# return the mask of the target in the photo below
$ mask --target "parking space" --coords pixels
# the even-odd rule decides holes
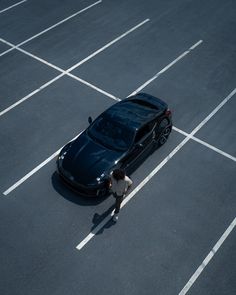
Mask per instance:
[[[1,62],[0,81],[1,85],[0,100],[0,111],[2,111],[31,92],[38,88],[43,84],[58,75],[58,71],[48,67],[40,62],[35,60],[28,56],[15,50],[0,58]]]
[[[209,6],[213,5],[217,11],[216,14],[209,15],[206,11],[202,9],[202,3],[198,2],[194,7],[188,3],[183,3],[176,8],[168,11],[168,13],[152,19],[152,14],[149,10],[150,19],[150,23],[134,33],[127,40],[123,40],[111,48],[74,70],[73,73],[100,86],[102,88],[118,96],[123,97],[127,96],[135,89],[150,78],[200,39],[207,33],[213,29],[209,24],[216,16],[220,18],[225,12],[225,10],[230,10],[229,5],[225,5],[217,7],[211,2]],[[227,20],[221,20],[227,22],[230,30],[232,30],[230,20],[234,21],[234,11],[229,12]],[[222,23],[218,24],[218,30],[221,29]],[[201,30],[208,24],[203,34]],[[198,53],[196,53],[196,61],[198,58]],[[231,40],[224,45],[229,44]]]
[[[206,268],[202,274],[189,292],[190,295],[203,294],[207,290],[208,294],[220,295],[223,294],[228,294],[230,295],[235,293],[236,287],[235,276],[233,271],[236,258],[235,248],[236,238],[236,233],[234,230],[224,243],[224,244],[212,261]]]
[[[165,28],[156,31],[157,23],[151,19],[149,23],[133,33],[128,39],[124,39],[89,61],[75,69],[72,73],[84,79],[95,83],[100,87],[122,98],[126,97],[132,92],[180,55],[199,40],[193,37],[189,38],[182,38],[176,41],[173,47],[173,42],[174,34],[171,33],[171,30],[167,33]]]
[[[40,163],[70,140],[88,126],[87,118],[91,115],[95,117],[106,108],[111,105],[113,101],[82,84],[67,77],[65,77],[35,95],[32,99],[27,101],[5,115],[1,117],[1,124],[0,131],[3,144],[0,146],[2,159],[0,168],[1,174],[1,187],[5,187],[12,184]]]
[[[8,233],[6,238],[7,243],[1,246],[1,251],[8,251],[9,245],[13,245],[11,249],[11,258],[4,266],[5,274],[12,272],[12,277],[4,276],[4,284],[8,285],[13,278],[16,283],[13,288],[17,285],[22,288],[27,295],[29,286],[23,286],[18,273],[13,271],[16,260],[21,268],[21,276],[30,280],[34,287],[40,282],[50,280],[58,280],[58,276],[61,270],[61,263],[65,257],[66,265],[69,260],[71,264],[75,258],[74,253],[77,252],[76,261],[81,258],[74,246],[113,209],[114,201],[113,197],[109,197],[101,200],[85,199],[80,197],[69,190],[59,180],[55,173],[55,160],[51,162],[34,175],[14,191],[10,195],[9,201],[2,199],[3,205],[1,209],[2,222],[7,226],[11,225],[12,231]],[[170,151],[177,144],[182,140],[182,136],[177,133],[173,132],[172,136],[168,142],[165,149],[161,148],[152,154],[132,176],[135,186],[139,183],[146,174],[165,158]],[[54,272],[55,277],[51,277],[50,267],[55,267]],[[68,279],[66,275],[65,285],[67,285]],[[63,239],[60,238],[63,232]],[[30,227],[30,236],[28,233]],[[17,253],[21,253],[20,257]],[[35,272],[35,276],[31,275]],[[39,266],[42,265],[43,269]]]
[[[236,155],[236,132],[235,128],[236,122],[235,114],[236,106],[236,99],[233,98],[219,111],[213,119],[209,121],[205,127],[196,134],[196,136],[202,139],[235,157]]]
[[[5,51],[11,48],[10,47],[10,46],[7,45],[0,41],[0,54]]]
[[[233,172],[235,168],[234,163],[198,144],[191,142],[186,145],[168,164],[163,167],[135,197],[122,210],[119,222],[115,227],[108,223],[103,230],[81,250],[80,255],[83,262],[83,278],[79,284],[84,290],[87,285],[91,293],[95,290],[93,285],[88,283],[91,276],[95,277],[106,276],[106,281],[100,284],[99,288],[103,293],[122,294],[123,290],[128,290],[128,294],[153,294],[157,289],[160,294],[178,294],[188,280],[234,218],[235,210],[235,202],[233,194],[235,188]],[[214,294],[205,290],[202,294]],[[94,260],[98,266],[94,269],[93,264]],[[227,184],[222,176],[227,177]],[[116,291],[113,290],[116,281]]]
[[[86,57],[140,23],[148,18],[144,15],[139,17],[133,14],[131,9],[124,11],[123,6],[120,7],[118,3],[112,10],[110,5],[114,6],[107,1],[106,5],[101,4],[86,12],[80,15],[80,17],[71,19],[60,27],[46,33],[23,47],[25,49],[65,69],[69,68]]]
[[[43,30],[51,26],[74,13],[90,5],[96,1],[76,1],[70,0],[65,3],[57,0],[49,1],[41,1],[29,0],[15,8],[10,10],[6,13],[2,14],[0,18],[1,36],[4,39],[15,44],[22,42]]]
[[[231,63],[229,62],[234,54],[232,49],[231,49],[225,44],[219,44],[213,41],[209,42],[203,42],[199,48],[196,54],[189,54],[187,58],[183,59],[166,73],[145,88],[146,92],[154,93],[158,96],[164,98],[173,109],[174,123],[177,127],[187,132],[192,131],[196,125],[214,109],[235,87],[235,79],[233,74],[235,71],[235,62]],[[227,54],[223,54],[227,47],[228,49]],[[171,85],[168,81],[172,81]],[[228,75],[229,72],[233,75]],[[228,79],[225,78],[227,75]]]
[[[0,81],[1,87],[0,102],[0,184],[2,195],[0,199],[0,233],[3,238],[0,246],[1,266],[0,294],[56,294],[140,294],[178,294],[211,250],[214,257],[204,265],[204,271],[190,287],[189,294],[233,294],[235,287],[234,276],[235,270],[234,259],[235,229],[225,240],[217,252],[212,248],[235,217],[235,158],[225,157],[223,151],[235,157],[235,92],[235,39],[234,35],[236,6],[233,0],[187,1],[153,1],[131,0],[111,1],[105,0],[96,2],[91,0],[62,2],[58,0],[48,1],[28,0],[0,15],[0,37],[33,53],[34,57],[14,49],[4,54],[10,47],[0,40]],[[133,183],[132,189],[124,204],[117,224],[109,220],[114,204],[113,196],[99,199],[83,198],[66,187],[56,173],[56,151],[88,126],[88,116],[94,117],[116,102],[114,96],[123,98],[140,87],[141,91],[160,97],[168,103],[173,113],[174,129],[165,145],[153,152],[131,176]],[[49,62],[66,70],[81,61],[73,74],[85,79],[87,83],[54,69]],[[203,127],[199,124],[231,93],[232,97]],[[214,146],[210,148],[187,137],[197,125],[201,129],[195,136]],[[31,97],[3,115],[2,110],[26,96]],[[94,236],[81,249],[75,247],[93,232]],[[0,4],[0,10],[15,3],[4,0]],[[152,80],[148,80],[165,67],[165,71]],[[222,153],[214,152],[214,147],[221,149]],[[191,48],[199,39],[204,41]],[[104,219],[109,221],[103,226]]]
[[[11,6],[21,1],[13,0],[2,0],[0,3],[0,10],[2,10],[6,9]]]

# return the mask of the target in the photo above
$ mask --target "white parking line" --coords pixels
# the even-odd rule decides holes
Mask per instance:
[[[12,186],[4,192],[3,193],[4,195],[8,195],[10,192],[14,190],[29,178],[44,166],[57,156],[64,145],[54,153],[41,163],[28,173],[18,181]],[[78,134],[71,140],[69,141],[72,141],[78,137],[83,131],[82,131]]]
[[[234,96],[236,92],[236,88],[219,104],[201,123],[191,132],[191,135],[193,135],[199,131],[202,127],[204,125],[221,109],[226,103],[227,102]]]
[[[62,74],[54,78],[48,82],[41,86],[41,87],[34,91],[30,94],[23,98],[18,102],[4,110],[0,113],[0,116],[4,114],[30,97],[41,90],[44,89],[55,81],[57,80],[65,74],[66,74],[73,78],[98,91],[115,100],[120,101],[120,99],[115,97],[112,95],[93,85],[68,72],[63,70],[58,67],[57,67],[52,64],[48,63],[48,62],[43,60],[20,48],[17,48],[17,49],[30,56],[37,59],[50,66],[51,66],[61,72],[62,72]],[[54,154],[51,156],[23,177],[3,193],[4,195],[8,195],[11,191],[15,190],[18,186],[24,182],[31,176],[51,160],[47,160],[52,159],[56,156]],[[1,40],[7,44],[11,46],[15,46],[9,42],[2,39],[0,39]],[[192,48],[197,45],[200,41],[191,47]]]
[[[74,79],[78,80],[80,82],[113,99],[117,101],[121,100],[120,99],[109,93],[90,83],[70,73],[70,71],[74,69],[75,65],[67,70],[64,70],[32,54],[21,48],[19,48],[11,43],[5,40],[0,38],[0,42],[1,41],[10,46],[15,48],[21,52],[59,71],[64,74],[56,77],[41,86],[37,89],[32,92],[7,108],[0,112],[0,116],[4,115],[6,113],[32,96],[53,83],[60,78],[65,75],[67,75]],[[191,46],[189,50],[186,51],[182,54],[176,59],[165,67],[152,78],[148,81],[152,81],[155,79],[172,66],[179,60],[189,53],[194,48],[203,42],[200,40],[192,46]],[[142,22],[125,33],[120,36],[126,37],[127,33],[133,31],[135,27],[136,29],[147,22],[150,19],[147,19]],[[97,54],[96,52],[101,52],[101,49],[105,50],[106,49],[108,44],[112,45],[113,43],[114,45],[114,40],[118,41],[121,37],[118,37],[104,46],[102,48],[95,52]],[[131,94],[129,96],[136,94],[136,93],[144,88],[147,84],[145,83],[143,85],[136,90]],[[85,62],[83,59],[80,63],[81,64]],[[77,63],[76,67],[80,66]]]
[[[9,52],[13,51],[15,48],[11,47],[12,48],[8,49],[5,51],[1,53],[0,52],[0,57],[8,53]]]
[[[191,138],[193,140],[199,143],[216,152],[236,162],[236,157],[233,156],[219,149],[214,146],[213,146],[202,140],[201,140],[198,138],[194,136],[192,136],[186,132],[185,132],[182,130],[174,126],[173,125],[173,130],[177,131],[178,133],[182,133],[181,134]]]
[[[79,11],[64,19],[51,26],[44,30],[33,36],[32,36],[24,41],[9,49],[0,54],[0,57],[15,49],[17,48],[15,47],[19,47],[40,36],[45,33],[54,28],[71,19],[85,11],[102,2],[102,0],[100,0],[86,7]],[[23,1],[28,1],[26,0],[25,0]]]
[[[101,1],[103,0],[98,0],[100,1],[95,2],[92,4],[80,10],[66,18],[60,21],[44,30],[35,35],[20,43],[16,46],[21,46],[36,38],[49,31],[58,26],[71,19],[80,14],[97,5],[103,2]]]
[[[191,138],[194,134],[202,128],[216,113],[235,93],[236,92],[236,88],[214,109],[201,123],[200,121],[200,123],[181,143],[174,148],[171,152],[154,170],[136,187],[124,200],[121,208],[131,199],[133,198],[138,191],[142,189],[145,184],[167,163]],[[109,215],[91,232],[75,247],[79,250],[80,250],[93,238],[110,219],[113,215],[114,213],[114,209],[113,212]]]
[[[73,70],[81,65],[101,52],[126,36],[143,25],[149,21],[151,20],[149,19],[147,19],[145,20],[129,30],[115,39],[108,43],[104,46],[90,55],[73,66],[67,70],[69,72]]]
[[[121,205],[121,208],[127,204],[129,200],[133,198],[137,192],[141,190],[144,186],[160,169],[177,153],[185,144],[189,139],[187,136],[167,157],[144,179],[129,195],[125,198]],[[111,214],[107,216],[104,220],[95,227],[94,230],[89,233],[76,247],[79,251],[80,250],[97,234],[111,218],[114,214],[114,209]]]
[[[96,51],[75,65],[66,70],[64,70],[61,68],[51,63],[50,63],[43,59],[23,49],[18,47],[18,45],[15,45],[1,38],[0,37],[0,41],[1,41],[11,47],[33,58],[62,73],[49,81],[42,85],[37,89],[32,92],[19,100],[15,103],[0,112],[0,116],[1,116],[8,112],[43,89],[44,89],[65,75],[67,75],[76,80],[97,91],[117,101],[119,100],[118,98],[113,95],[90,83],[70,73],[71,71],[85,62],[103,51],[126,36],[140,27],[149,21],[149,19],[146,19],[137,25],[128,30],[124,33]]]
[[[192,132],[192,133],[187,135],[186,140],[187,138],[187,141],[192,138],[195,133],[214,115],[236,92],[236,87],[222,102],[220,105],[215,108],[211,114],[206,117]],[[41,164],[38,165],[38,166],[22,178],[13,185],[2,194],[7,195],[21,184],[42,167],[46,164],[43,164],[41,167]],[[43,162],[48,163],[48,159],[52,159],[56,156],[53,156],[54,154],[53,155]],[[87,82],[82,80],[81,82],[83,83],[87,83]],[[118,98],[114,98],[119,101],[120,99]],[[108,94],[111,97],[114,95]],[[197,128],[200,126],[201,126],[199,129]],[[69,73],[69,75],[73,75],[71,74]],[[81,78],[75,77],[79,79]],[[55,80],[57,78],[56,76]],[[32,172],[33,170],[33,174]]]
[[[88,82],[70,73],[67,73],[67,75],[80,82],[97,91],[114,100],[119,101],[120,101],[120,99],[109,93],[96,86],[95,85]]]
[[[28,99],[32,96],[39,92],[40,91],[44,89],[54,82],[59,79],[63,76],[65,75],[62,72],[61,74],[52,79],[46,83],[42,85],[37,89],[32,92],[21,99],[19,100],[15,103],[11,105],[2,111],[0,113],[0,117],[11,110],[11,109],[15,108],[15,107]]]
[[[67,74],[77,67],[78,67],[85,62],[103,51],[115,43],[122,39],[128,35],[132,32],[136,30],[149,21],[150,21],[150,19],[146,19],[137,25],[128,30],[124,33],[118,37],[109,42],[99,49],[84,59],[73,66],[66,70],[64,70],[61,68],[27,51],[21,48],[17,45],[15,45],[8,41],[2,38],[0,38],[0,42],[1,41],[14,49],[15,49],[47,65],[48,66],[53,68],[57,70],[66,74]]]
[[[12,186],[4,192],[3,193],[4,195],[8,195],[9,193],[15,189],[25,181],[39,170],[54,158],[58,155],[61,148],[59,150],[54,153],[44,161],[23,177]],[[201,144],[218,153],[234,161],[236,161],[236,158],[213,146],[187,133],[180,129],[173,126],[173,130],[174,130],[191,139]],[[103,222],[99,225],[101,229],[103,226],[109,219],[107,219],[107,220],[104,224]],[[71,141],[75,139],[81,132],[76,136],[71,140]],[[92,233],[88,236],[90,237],[94,235],[94,233]],[[90,238],[87,238],[87,240],[90,240]],[[120,99],[116,99],[119,100],[120,102]]]
[[[27,55],[36,60],[58,71],[64,73],[62,72],[66,72],[64,70],[57,66],[31,53],[21,48],[16,45],[12,44],[11,42],[7,41],[4,39],[0,38],[0,42],[1,41],[6,44],[26,55]]]
[[[12,9],[12,8],[17,6],[27,1],[28,0],[23,0],[21,1],[16,3],[2,10],[0,10],[0,13],[2,13],[10,9]]]
[[[212,249],[195,272],[189,280],[184,287],[180,292],[179,295],[185,295],[189,290],[208,264],[219,249],[222,245],[223,243],[232,231],[234,228],[236,224],[236,216],[229,226],[220,238]]]
[[[187,55],[204,41],[202,40],[200,40],[183,53],[170,63],[156,74],[150,79],[147,81],[142,85],[134,91],[128,96],[131,96],[137,94],[139,92],[149,84],[157,78],[162,74],[165,72],[176,63],[181,60],[181,59]]]
[[[0,116],[1,116],[6,113],[32,96],[53,83],[63,76],[65,75],[69,76],[74,79],[107,96],[115,100],[119,100],[114,96],[94,85],[72,74],[67,71],[69,70],[64,70],[59,67],[58,67],[53,64],[48,62],[43,59],[36,56],[23,49],[16,46],[15,46],[17,50],[45,64],[50,67],[54,68],[56,70],[61,72],[62,74],[59,75],[42,85],[40,87],[21,99],[12,105],[0,112]],[[13,44],[0,38],[0,41],[2,41],[6,44],[10,46],[14,46]]]

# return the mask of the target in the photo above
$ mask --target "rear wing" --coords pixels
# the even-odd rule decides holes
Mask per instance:
[[[143,93],[139,93],[135,95],[127,98],[127,100],[139,100],[143,102],[152,105],[154,109],[155,108],[159,110],[164,110],[168,108],[168,105],[164,101],[159,98],[153,96],[149,94]]]

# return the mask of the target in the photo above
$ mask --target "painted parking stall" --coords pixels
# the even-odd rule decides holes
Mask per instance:
[[[1,14],[0,13],[0,17],[1,37],[8,39],[8,41],[18,44],[45,30],[77,13],[78,14],[86,12],[87,9],[91,9],[96,8],[92,6],[100,5],[101,1],[96,1],[74,2],[73,0],[69,0],[66,5],[61,3],[57,0],[49,1],[41,1],[40,3],[36,1],[31,1],[27,0],[27,1]]]
[[[149,19],[144,20],[144,21],[133,27],[127,31],[103,46],[85,58],[66,70],[64,70],[60,68],[55,65],[48,62],[47,61],[36,56],[23,49],[21,49],[18,45],[14,45],[7,41],[2,39],[1,40],[3,43],[8,45],[20,52],[27,55],[34,59],[35,59],[52,68],[59,71],[61,74],[58,75],[30,93],[18,100],[17,101],[1,111],[0,116],[4,115],[5,114],[23,102],[27,100],[40,91],[52,84],[63,76],[68,75],[73,78],[86,85],[116,100],[118,100],[116,97],[88,82],[70,73],[75,68],[76,68],[82,64],[93,58],[101,52],[105,50],[112,45],[128,35],[149,21]]]
[[[16,7],[17,6],[22,4],[28,0],[21,0],[23,1],[16,2],[13,4],[0,10],[0,14],[5,12]]]
[[[165,67],[153,77],[146,82],[133,92],[133,94],[134,94],[141,90],[157,78],[163,73],[166,71],[176,63],[187,55],[199,45],[203,42],[200,40],[191,47],[177,58]],[[4,195],[8,195],[11,191],[15,189],[24,182],[32,175],[39,170],[39,168],[43,167],[44,163],[48,163],[48,159],[52,160],[55,156],[58,153],[56,152],[52,154],[54,155],[49,157],[36,167],[20,179],[5,191],[4,190]],[[117,98],[110,94],[106,92],[104,92],[99,88],[95,87],[89,83],[89,84],[85,83],[78,78],[78,77],[73,75],[71,76],[69,72],[70,68],[68,71],[64,71],[59,68],[57,69],[63,72],[63,74],[67,74],[77,80],[77,79],[84,84],[109,97],[115,100],[119,100],[119,98]],[[13,108],[18,105],[18,103],[17,103],[3,111],[2,115],[9,111]],[[53,68],[58,68],[51,64],[50,64],[43,60],[39,58],[44,64],[48,65]],[[51,81],[53,82],[58,80],[62,76],[59,76],[49,82],[46,86],[49,86]],[[20,103],[24,101],[29,98],[27,97],[19,101],[19,103]],[[32,55],[30,54],[24,50],[18,49],[23,52],[24,52],[28,55]],[[34,57],[38,60],[38,58],[34,56],[31,57],[35,58]],[[39,89],[40,90],[44,90],[44,86],[43,88]],[[33,95],[36,93],[34,92],[32,94]],[[36,94],[38,91],[37,89]]]
[[[235,41],[233,30],[236,8],[234,1],[210,1],[204,4],[185,1],[164,3],[153,1],[146,3],[132,0],[116,3],[104,0],[81,13],[78,11],[96,3],[91,1],[61,3],[57,1],[37,3],[29,0],[0,14],[1,61],[6,65],[2,77],[7,74],[9,83],[1,92],[5,101],[4,110],[11,107],[0,116],[1,151],[0,180],[1,192],[14,188],[0,199],[1,223],[0,232],[4,239],[0,251],[3,262],[0,268],[1,276],[0,293],[37,294],[88,294],[96,292],[116,294],[154,294],[157,290],[161,294],[195,294],[233,292],[234,286],[232,278],[226,267],[222,278],[222,268],[233,255],[235,230],[235,210],[234,189],[235,159],[233,138],[235,90],[233,52]],[[113,209],[113,199],[91,200],[81,198],[66,188],[59,180],[55,172],[55,158],[60,147],[77,135],[88,125],[87,118],[90,114],[94,118],[108,106],[136,91],[142,91],[153,94],[167,101],[173,111],[174,129],[167,143],[147,159],[132,176],[134,181],[133,189],[124,203],[118,225],[113,226],[109,220]],[[75,248],[89,233],[93,233],[93,239],[79,250]],[[14,74],[23,72],[24,66],[32,71],[32,75],[13,78]],[[223,134],[224,142],[217,142],[220,133],[228,124],[232,126]],[[120,39],[120,36],[148,19],[145,23]],[[6,59],[13,54],[18,56],[14,63]],[[33,76],[41,63],[42,69],[40,76]],[[12,6],[13,2],[4,0],[4,8]],[[106,75],[96,75],[105,68],[109,69]],[[146,44],[144,50],[140,50],[142,41]],[[158,43],[154,40],[155,36],[161,37]],[[114,56],[118,57],[113,64]]]

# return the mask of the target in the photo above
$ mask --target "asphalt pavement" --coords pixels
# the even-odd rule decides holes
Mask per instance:
[[[175,294],[236,295],[236,259],[235,254],[236,236],[235,232],[236,218],[235,182],[236,168],[236,34],[236,1],[151,0],[91,1],[30,0],[22,1],[2,0],[0,4],[0,214],[0,295],[63,295],[82,294],[147,295],[151,294],[170,295]],[[173,113],[174,128],[166,144],[152,153],[132,175],[133,187],[123,204],[118,223],[113,223],[110,219],[115,201],[111,196],[99,199],[84,198],[68,189],[60,180],[56,172],[56,156],[61,147],[76,136],[88,126],[87,117],[95,117],[111,105],[137,91],[147,92],[161,98],[167,102]]]

